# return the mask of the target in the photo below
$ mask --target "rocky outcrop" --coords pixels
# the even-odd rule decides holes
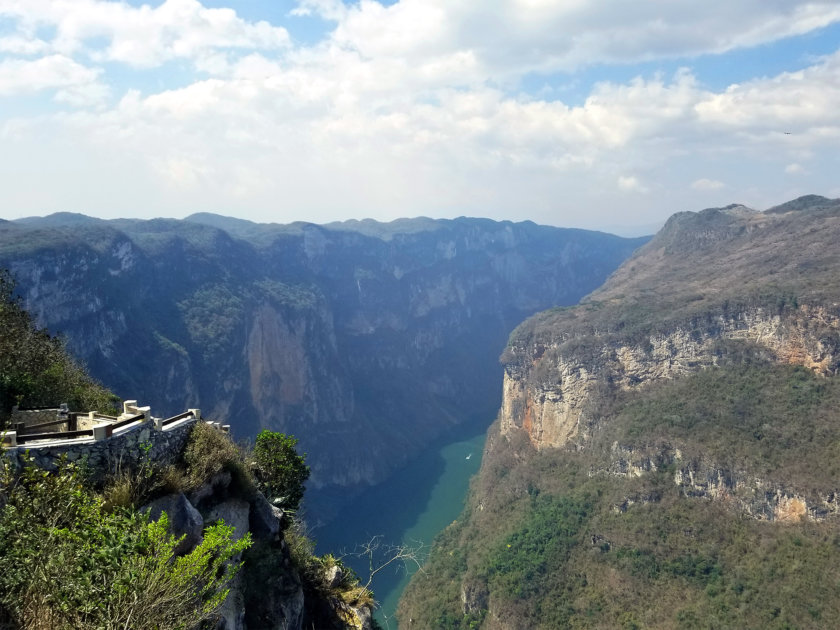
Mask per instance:
[[[198,510],[191,504],[183,493],[165,495],[140,509],[140,513],[148,513],[150,521],[158,521],[164,512],[168,518],[168,532],[180,541],[174,551],[175,555],[185,555],[199,545],[202,539],[204,521]]]
[[[836,375],[840,366],[840,310],[818,305],[803,304],[782,314],[772,313],[760,308],[729,316],[719,315],[707,321],[698,321],[694,327],[679,327],[667,332],[656,331],[648,335],[642,343],[599,342],[598,334],[587,340],[591,347],[584,357],[560,334],[560,342],[548,348],[540,346],[512,348],[507,352],[517,359],[506,366],[501,413],[501,430],[503,435],[519,429],[526,431],[536,448],[554,448],[562,446],[586,430],[586,409],[597,388],[604,384],[625,389],[639,387],[660,379],[667,379],[715,365],[726,358],[721,341],[746,342],[772,360],[783,363],[803,366],[821,375]]]
[[[662,444],[649,446],[622,445],[616,442],[612,446],[608,465],[590,470],[589,476],[607,476],[640,478],[660,471],[671,472],[673,481],[683,496],[726,503],[742,514],[760,520],[794,523],[804,520],[821,521],[840,515],[837,490],[821,493],[793,488],[788,484],[751,474],[747,471],[727,468],[705,458],[686,460],[680,448]],[[625,512],[633,506],[659,502],[659,493],[655,492],[628,495],[612,507],[617,512]]]
[[[195,506],[183,493],[165,495],[140,509],[156,521],[165,511],[169,520],[169,532],[176,537],[183,537],[176,551],[179,555],[187,554],[202,542],[204,527],[220,522],[234,528],[233,539],[238,540],[250,533],[253,547],[232,562],[242,562],[242,567],[230,584],[228,595],[217,613],[215,630],[267,630],[275,628],[302,630],[325,623],[336,630],[371,630],[371,610],[367,605],[351,606],[340,600],[318,592],[307,592],[291,560],[281,527],[283,519],[283,512],[270,505],[260,492],[251,492],[247,499],[233,486],[230,474],[219,474],[190,495],[196,502]]]

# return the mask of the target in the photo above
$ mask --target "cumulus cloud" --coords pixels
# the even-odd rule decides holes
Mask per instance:
[[[52,55],[34,60],[11,58],[0,61],[0,96],[5,95],[30,93],[52,88],[59,88],[85,90],[95,86],[98,90],[97,81],[102,72],[100,69],[88,68],[63,55]]]
[[[234,10],[229,8],[206,8],[197,0],[166,0],[154,8],[147,5],[133,7],[125,3],[102,0],[1,0],[0,16],[17,19],[20,31],[31,31],[37,27],[54,27],[57,35],[48,43],[54,51],[69,55],[85,52],[97,61],[115,61],[139,67],[153,67],[172,59],[192,59],[215,49],[279,49],[289,45],[289,35],[285,29],[264,21],[249,22],[239,18]]]
[[[0,40],[0,78],[0,97],[53,89],[54,101],[82,109],[33,119],[21,116],[2,125],[22,153],[39,143],[63,142],[108,172],[121,164],[138,179],[126,182],[126,196],[139,206],[162,202],[149,191],[159,183],[171,214],[181,208],[281,207],[316,213],[319,221],[342,217],[338,212],[383,218],[398,214],[503,214],[526,206],[534,219],[560,224],[559,206],[597,197],[599,207],[614,204],[646,211],[653,195],[634,194],[655,191],[669,209],[677,205],[667,191],[717,191],[723,183],[700,175],[723,173],[729,164],[746,171],[774,155],[773,173],[835,146],[840,136],[840,52],[812,62],[801,70],[746,81],[723,90],[711,90],[687,68],[672,75],[647,74],[628,81],[600,82],[574,104],[520,91],[518,84],[530,72],[578,71],[591,65],[713,53],[768,42],[840,20],[837,2],[746,0],[742,2],[600,3],[511,0],[495,3],[403,0],[387,6],[374,1],[300,0],[294,14],[319,16],[332,24],[325,37],[314,45],[293,45],[284,27],[245,20],[229,9],[208,9],[196,0],[166,0],[152,7],[100,0],[0,0],[0,16],[12,20],[18,31]],[[200,71],[173,88],[152,88],[148,82],[118,93],[107,108],[83,108],[106,101],[113,68],[149,68],[180,59]],[[78,180],[55,186],[56,204],[79,188]],[[32,172],[40,167],[32,149]]]

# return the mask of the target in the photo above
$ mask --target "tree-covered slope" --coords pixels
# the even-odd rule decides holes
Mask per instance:
[[[840,453],[840,385],[835,377],[840,359],[840,268],[834,246],[840,227],[840,203],[811,196],[761,214],[731,207],[674,216],[664,229],[578,307],[539,314],[516,329],[503,356],[506,373],[501,416],[489,433],[485,458],[464,512],[441,536],[423,573],[417,573],[401,603],[400,621],[413,628],[824,628],[840,617],[840,510],[837,460]]]

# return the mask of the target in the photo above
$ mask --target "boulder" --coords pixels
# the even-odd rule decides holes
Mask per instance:
[[[240,540],[249,530],[249,524],[250,504],[246,501],[234,497],[214,506],[206,513],[205,522],[209,525],[221,520],[227,525],[234,527],[233,540]]]
[[[271,505],[266,499],[263,494],[258,492],[250,502],[250,515],[249,519],[250,529],[254,538],[260,540],[267,540],[274,541],[278,539],[283,512],[276,507]]]
[[[185,555],[194,549],[202,540],[203,520],[197,509],[191,504],[183,493],[177,493],[164,496],[141,508],[141,512],[148,512],[151,521],[157,521],[164,512],[168,515],[168,531],[177,538],[184,537],[174,550],[176,555]]]
[[[344,578],[344,572],[338,564],[325,569],[325,581],[329,587],[333,589],[339,586]]]
[[[209,482],[205,483],[190,493],[189,498],[194,505],[199,506],[201,502],[211,497],[215,494],[223,494],[223,491],[227,489],[231,482],[232,477],[229,471],[222,471],[211,478]]]

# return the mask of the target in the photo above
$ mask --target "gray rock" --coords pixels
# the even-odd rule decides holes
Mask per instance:
[[[281,510],[271,505],[261,493],[256,493],[255,497],[251,500],[250,511],[250,530],[255,539],[276,541],[280,530],[280,525],[283,514]]]
[[[230,586],[228,596],[220,607],[218,613],[220,617],[216,626],[216,630],[246,630],[245,615],[245,600],[242,592],[241,579],[241,575],[237,574]]]
[[[339,586],[344,577],[344,572],[341,567],[337,565],[333,565],[325,570],[325,580],[331,589]]]
[[[371,609],[367,606],[361,606],[354,609],[359,621],[359,630],[373,630],[373,622]]]
[[[226,525],[233,526],[235,530],[233,536],[233,540],[240,540],[249,530],[249,524],[250,504],[246,501],[235,498],[231,498],[211,508],[207,513],[205,521],[208,525],[220,520],[222,520]]]
[[[462,608],[465,615],[479,612],[488,609],[489,595],[489,591],[487,586],[483,581],[477,580],[471,580],[462,584],[461,591]]]
[[[219,491],[227,488],[231,482],[231,474],[227,471],[222,471],[212,477],[210,481],[202,485],[197,489],[190,493],[189,498],[194,505],[198,505],[203,501]]]
[[[148,512],[151,521],[157,521],[164,511],[169,518],[168,531],[176,537],[184,536],[175,549],[175,555],[185,555],[195,548],[202,540],[203,520],[200,513],[187,499],[183,492],[164,496],[141,508],[141,512]]]

